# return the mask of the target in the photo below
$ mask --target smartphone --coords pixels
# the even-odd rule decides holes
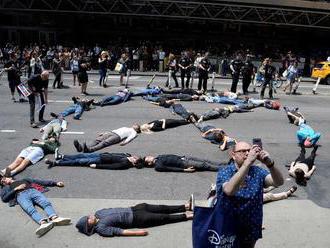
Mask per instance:
[[[255,145],[256,145],[260,147],[261,149],[262,147],[262,143],[261,138],[253,138],[252,142],[254,146]]]

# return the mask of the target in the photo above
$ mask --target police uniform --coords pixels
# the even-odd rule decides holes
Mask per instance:
[[[238,81],[239,81],[239,77],[241,69],[242,65],[243,67],[243,62],[239,59],[235,59],[231,61],[231,65],[232,65],[235,72],[232,71],[232,79],[231,92],[236,93]]]
[[[207,58],[203,58],[200,62],[200,65],[204,68],[203,70],[200,66],[199,69],[199,75],[198,90],[202,90],[201,89],[203,83],[203,90],[206,91],[207,91],[207,86],[208,72],[211,65],[208,59]]]
[[[252,78],[254,67],[254,66],[250,60],[248,60],[244,62],[242,69],[242,75],[243,79],[242,80],[242,84],[243,94],[247,94],[248,92],[249,84],[250,86]]]
[[[184,88],[184,78],[187,77],[186,84],[186,88],[189,88],[189,86],[191,75],[191,67],[193,64],[193,62],[190,57],[184,56],[180,59],[179,64],[180,65],[185,68],[186,69],[184,69],[180,67],[181,75],[181,86],[183,90]]]

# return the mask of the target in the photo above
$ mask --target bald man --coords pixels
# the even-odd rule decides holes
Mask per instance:
[[[240,227],[237,235],[240,245],[239,247],[250,248],[255,247],[256,241],[262,237],[261,231],[262,227],[263,212],[262,208],[263,200],[263,189],[272,186],[278,187],[283,184],[284,180],[282,174],[276,167],[268,152],[264,150],[259,146],[255,145],[252,146],[245,142],[239,142],[229,151],[233,161],[225,167],[219,170],[217,177],[217,192],[218,198],[225,211],[233,212],[237,217],[237,226]],[[268,170],[264,169],[259,166],[253,165],[257,159],[262,163],[267,166]]]
[[[31,127],[36,128],[39,126],[35,123],[34,115],[35,111],[36,99],[38,102],[40,98],[40,100],[39,117],[39,122],[46,122],[43,118],[45,107],[47,103],[48,99],[47,100],[48,94],[49,72],[45,70],[40,74],[34,75],[28,79],[27,84],[28,82],[28,86],[32,93],[28,98],[29,98],[30,110],[30,123]]]

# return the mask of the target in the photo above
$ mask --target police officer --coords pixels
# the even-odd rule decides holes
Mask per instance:
[[[251,83],[252,77],[254,73],[254,66],[252,62],[251,61],[251,56],[249,55],[248,54],[242,68],[242,77],[243,77],[242,81],[242,85],[243,93],[244,95],[248,94],[248,90],[249,86]]]
[[[199,75],[198,90],[202,90],[201,89],[203,83],[203,91],[206,92],[207,90],[207,85],[208,73],[210,69],[211,64],[210,63],[208,59],[208,53],[205,53],[204,57],[201,60],[198,66],[199,70]]]
[[[236,93],[238,81],[239,81],[239,77],[243,63],[241,59],[241,54],[237,54],[236,58],[235,59],[231,61],[230,67],[232,76],[232,79],[231,92]]]
[[[188,56],[188,52],[184,52],[184,53],[180,60],[178,65],[180,69],[181,73],[181,85],[183,90],[184,88],[184,78],[187,77],[186,84],[186,88],[189,88],[189,86],[191,75],[191,69],[193,65],[193,63],[192,59]]]

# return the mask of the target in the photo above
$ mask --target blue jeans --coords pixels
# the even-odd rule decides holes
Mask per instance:
[[[155,96],[147,95],[143,97],[143,99],[154,102],[159,102],[161,98],[160,96]]]
[[[69,115],[74,113],[74,119],[80,119],[81,116],[84,111],[83,107],[79,104],[75,104],[73,105],[72,105],[67,108],[62,112],[59,114],[64,117],[65,117]]]
[[[245,101],[244,100],[236,99],[231,99],[225,96],[223,97],[214,97],[213,100],[214,98],[214,102],[218,103],[227,104],[231,104],[233,105],[245,103]]]
[[[17,198],[17,202],[21,207],[33,220],[39,224],[40,224],[41,221],[45,219],[40,214],[34,206],[35,205],[37,205],[41,207],[46,213],[49,219],[50,218],[56,215],[55,211],[52,206],[52,205],[46,197],[42,193],[37,190],[33,188],[31,188],[18,193]]]
[[[102,84],[103,84],[106,77],[106,75],[107,71],[105,70],[99,70],[100,77],[99,82],[100,87]]]
[[[100,164],[101,162],[101,157],[99,153],[80,153],[82,154],[68,155],[64,155],[63,159],[57,161],[57,165],[62,166],[87,166],[91,164]]]
[[[190,113],[180,104],[175,104],[170,107],[171,111],[177,114],[183,118],[184,119],[188,119],[191,114],[192,113]]]
[[[161,89],[157,88],[153,88],[149,89],[144,89],[137,93],[132,96],[139,96],[152,95],[156,95],[161,93]]]
[[[113,105],[118,104],[122,102],[122,97],[115,95],[113,96],[111,96],[103,98],[101,102],[100,101],[100,106]]]

